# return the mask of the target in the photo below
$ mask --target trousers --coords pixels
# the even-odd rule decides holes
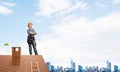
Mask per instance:
[[[39,55],[38,54],[36,47],[36,42],[34,41],[30,42],[32,43],[28,43],[29,48],[29,52],[31,56],[32,54],[32,48],[33,48],[35,55]]]

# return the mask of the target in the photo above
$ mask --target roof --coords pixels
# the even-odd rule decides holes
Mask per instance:
[[[20,61],[20,65],[13,65],[12,62],[12,56],[10,55],[0,55],[0,72],[48,72],[48,70],[45,63],[43,58],[42,55],[22,55]]]

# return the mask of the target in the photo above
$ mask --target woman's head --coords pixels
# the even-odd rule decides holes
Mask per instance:
[[[31,28],[32,28],[32,24],[33,26],[32,22],[28,22],[28,27]]]

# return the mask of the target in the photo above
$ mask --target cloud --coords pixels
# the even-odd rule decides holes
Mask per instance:
[[[63,12],[67,11],[70,11],[78,7],[80,7],[80,9],[85,9],[86,8],[86,4],[77,0],[75,4],[73,4],[71,0],[56,0],[58,1],[54,0],[39,0],[39,11],[35,14],[39,16],[39,15],[48,16],[48,17],[52,15],[51,14],[58,12],[60,12],[65,11]]]
[[[116,3],[120,3],[120,0],[112,0],[112,2]]]
[[[16,4],[8,2],[2,1],[0,1],[0,14],[8,14],[13,12],[14,11],[9,8],[10,7],[17,5]]]
[[[59,24],[54,24],[50,26],[52,32],[48,34],[44,34],[41,38],[41,40],[39,40],[38,45],[37,47],[41,47],[37,49],[39,50],[39,52],[43,55],[46,60],[51,60],[52,63],[56,63],[60,65],[62,65],[62,61],[64,63],[68,63],[69,60],[72,59],[76,61],[78,63],[84,65],[97,65],[95,64],[101,65],[105,60],[110,59],[108,60],[119,62],[118,60],[119,60],[118,56],[120,55],[119,50],[120,50],[119,47],[120,37],[119,39],[120,33],[119,35],[120,27],[120,20],[119,22],[120,16],[120,12],[116,12],[108,15],[102,18],[97,19],[93,20],[92,21],[85,17],[77,17],[73,15],[63,18]]]
[[[102,8],[107,7],[107,5],[103,3],[97,2],[96,1],[95,5]]]
[[[87,3],[85,3],[81,1],[76,1],[76,4],[70,7],[59,12],[60,15],[70,13],[68,12],[74,11],[72,10],[79,8],[77,9],[83,10],[83,11],[87,9],[88,7]]]
[[[6,7],[2,6],[0,6],[0,14],[8,14],[14,12],[12,10]]]
[[[0,1],[0,4],[4,6],[15,6],[17,4],[8,2],[2,1]]]
[[[39,5],[40,11],[36,14],[39,15],[48,15],[48,16],[52,14],[53,13],[58,11],[69,7],[70,5],[71,7],[71,3],[67,0],[66,1],[62,0],[56,0],[58,1],[54,0],[39,0]]]

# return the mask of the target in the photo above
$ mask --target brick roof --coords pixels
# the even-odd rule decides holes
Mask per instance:
[[[20,65],[12,65],[12,56],[10,55],[0,55],[0,72],[38,72],[38,71],[35,71],[35,69],[36,67],[34,67],[37,61],[37,67],[38,65],[37,69],[38,67],[39,71],[40,72],[48,72],[48,70],[45,63],[43,58],[42,55],[23,55],[21,56],[21,60]],[[32,68],[33,71],[31,71]]]

